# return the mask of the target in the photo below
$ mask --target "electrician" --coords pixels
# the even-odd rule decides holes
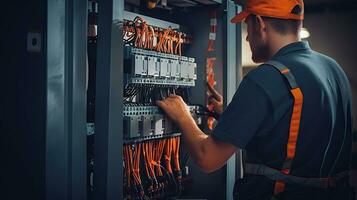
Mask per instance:
[[[350,190],[348,182],[348,173],[352,140],[351,93],[348,80],[341,68],[333,59],[312,50],[307,42],[301,41],[299,34],[304,16],[304,5],[302,0],[248,0],[245,9],[231,20],[232,24],[244,21],[247,25],[248,34],[247,39],[250,45],[253,61],[257,63],[264,63],[249,73],[242,81],[232,101],[223,112],[223,98],[212,88],[208,87],[212,94],[210,99],[215,105],[215,112],[221,115],[217,125],[211,135],[206,135],[199,129],[188,111],[187,106],[180,96],[172,95],[164,100],[156,102],[178,126],[182,132],[184,141],[194,159],[203,171],[209,173],[221,168],[232,155],[239,149],[243,149],[246,154],[244,169],[244,179],[236,181],[233,195],[235,199],[252,199],[256,200],[275,199],[342,199],[350,199]]]

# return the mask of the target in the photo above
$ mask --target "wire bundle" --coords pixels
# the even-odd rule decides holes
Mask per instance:
[[[165,139],[146,141],[147,142],[132,144],[128,144],[124,146],[124,162],[126,182],[125,184],[126,188],[127,199],[164,199],[170,196],[175,196],[179,195],[181,191],[182,177],[176,175],[181,173],[179,158],[180,138],[178,137]],[[161,160],[165,160],[164,165],[163,166]],[[144,172],[142,172],[141,168],[145,168]],[[174,170],[172,168],[171,162],[172,164],[173,162]]]
[[[127,105],[138,105],[145,106],[156,105],[156,101],[158,100],[162,100],[166,98],[171,94],[173,94],[181,96],[185,102],[189,102],[188,101],[190,95],[189,90],[189,88],[177,87],[166,87],[162,86],[158,87],[157,85],[136,85],[128,84],[124,89],[124,104]]]
[[[140,172],[140,168],[141,148],[142,144],[138,144],[134,146],[132,146],[126,145],[128,146],[124,146],[124,154],[125,172],[127,182],[126,187],[126,191],[128,195],[129,198],[132,198],[131,194],[135,194],[134,200],[135,199],[145,199],[145,195],[142,183]]]
[[[140,17],[136,17],[133,21],[125,20],[123,28],[124,40],[125,44],[128,44],[134,47],[151,50],[159,52],[178,55],[182,56],[182,43],[190,43],[190,39],[187,35],[176,30],[171,29],[170,27],[165,29],[160,28],[148,25],[145,20]]]

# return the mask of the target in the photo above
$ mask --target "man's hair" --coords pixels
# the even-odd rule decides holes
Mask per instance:
[[[291,20],[281,19],[266,17],[262,17],[262,18],[265,22],[269,23],[274,30],[283,35],[290,34],[298,34],[301,26],[302,25],[302,21],[300,20]]]
[[[302,26],[302,20],[282,19],[267,17],[261,16],[264,21],[270,24],[273,29],[279,33],[283,35],[290,34],[298,34],[301,26]],[[300,6],[295,6],[293,10],[290,12],[293,14],[301,14],[302,12],[302,10]],[[257,19],[255,15],[252,15],[253,21],[255,25]]]

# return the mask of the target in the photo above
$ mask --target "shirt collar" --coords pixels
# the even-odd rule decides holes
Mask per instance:
[[[307,50],[307,51],[311,50],[311,49],[308,42],[306,41],[301,41],[297,42],[291,43],[281,48],[273,57],[273,59],[277,57],[285,55],[296,51]]]

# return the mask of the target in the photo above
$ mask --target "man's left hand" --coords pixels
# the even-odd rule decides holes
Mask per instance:
[[[189,111],[189,109],[187,105],[180,96],[174,95],[172,94],[164,100],[156,102],[158,106],[162,108],[165,112],[178,126],[182,127],[184,124],[189,123],[194,123],[194,121]]]

